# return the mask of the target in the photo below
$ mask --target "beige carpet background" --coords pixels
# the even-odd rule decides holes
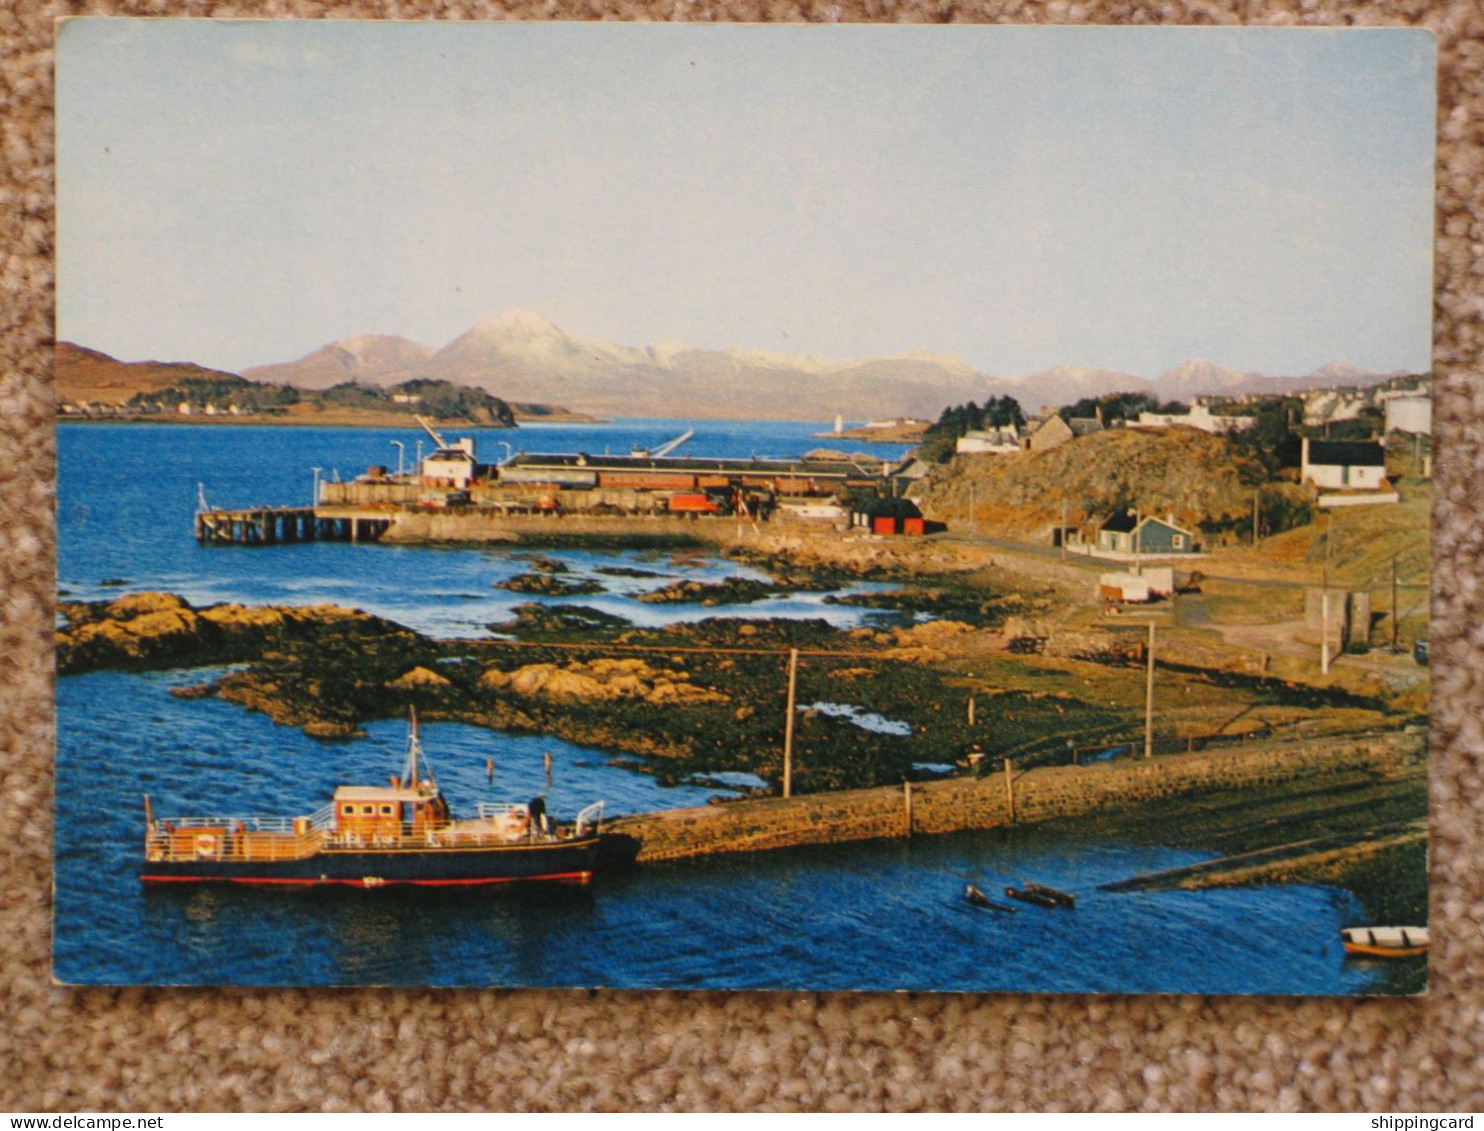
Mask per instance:
[[[545,0],[528,4],[277,0],[261,5],[180,0],[79,4],[0,0],[0,714],[0,1109],[50,1111],[497,1109],[1219,1109],[1430,1110],[1484,1107],[1481,831],[1484,641],[1480,571],[1484,389],[1473,372],[1484,336],[1484,7],[1479,0],[1193,0],[1055,0],[1048,4],[962,0],[849,0],[837,4],[784,0]],[[67,14],[940,21],[1317,24],[1422,24],[1438,36],[1440,63],[1436,349],[1440,449],[1435,507],[1433,989],[1428,1000],[1370,1000],[564,992],[276,992],[60,989],[50,984],[52,501],[52,18]]]

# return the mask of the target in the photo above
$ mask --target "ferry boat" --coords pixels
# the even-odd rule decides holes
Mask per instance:
[[[455,886],[532,882],[587,884],[594,873],[601,837],[603,801],[587,806],[570,825],[550,823],[541,797],[526,805],[478,803],[475,818],[454,818],[420,745],[415,714],[410,724],[406,759],[402,775],[385,786],[348,785],[337,788],[330,803],[312,814],[293,817],[229,816],[155,817],[148,795],[144,798],[146,827],[141,879],[144,884],[215,883],[348,886],[371,889],[394,885]]]

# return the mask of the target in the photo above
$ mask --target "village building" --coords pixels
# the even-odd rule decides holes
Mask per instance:
[[[895,494],[903,495],[929,474],[933,468],[931,464],[913,455],[909,455],[887,473]]]
[[[1153,516],[1138,517],[1133,513],[1123,509],[1115,513],[1102,523],[1097,530],[1096,545],[1098,551],[1115,554],[1165,555],[1193,553],[1197,550],[1194,534],[1176,524],[1171,516],[1163,519]]]
[[[1019,434],[1012,428],[968,431],[956,441],[955,450],[957,454],[1008,454],[1021,452],[1021,442]]]
[[[1028,422],[1021,434],[1021,446],[1025,451],[1041,451],[1053,449],[1075,438],[1075,434],[1069,425],[1058,415],[1053,414],[1043,419]]]
[[[1187,413],[1179,414],[1141,412],[1137,421],[1129,426],[1142,429],[1163,429],[1173,427],[1187,427],[1214,434],[1222,434],[1232,431],[1244,431],[1256,424],[1256,418],[1251,416],[1241,416],[1213,413],[1207,404],[1196,402]]]
[[[1336,489],[1362,491],[1380,491],[1386,487],[1385,451],[1381,444],[1374,442],[1312,440],[1304,436],[1301,446],[1301,480],[1321,489]]]
[[[1429,396],[1408,396],[1387,400],[1385,404],[1385,433],[1401,432],[1418,435],[1430,435],[1432,430],[1432,402]]]
[[[876,535],[923,535],[926,531],[926,524],[921,512],[915,503],[907,499],[870,499],[855,504],[852,508],[850,518],[851,527],[858,530],[867,530]]]

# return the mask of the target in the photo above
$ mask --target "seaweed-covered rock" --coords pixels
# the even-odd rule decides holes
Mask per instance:
[[[197,610],[177,594],[142,592],[123,596],[111,602],[63,603],[59,608],[68,625],[56,633],[58,672],[65,675],[103,668],[166,668],[254,660],[266,650],[296,640],[307,640],[327,634],[386,635],[406,630],[357,610],[326,605],[301,607],[218,605]]]
[[[494,583],[494,587],[514,592],[551,596],[589,595],[604,592],[604,587],[598,582],[591,579],[569,580],[549,572],[528,572]]]

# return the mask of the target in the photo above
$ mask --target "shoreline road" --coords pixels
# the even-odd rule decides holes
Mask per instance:
[[[945,537],[944,541],[1021,553],[1084,569],[1089,572],[1108,572],[1130,563],[1078,554],[1070,554],[1063,559],[1059,548],[966,532],[956,532]],[[1181,570],[1188,573],[1198,570],[1206,581],[1273,589],[1304,590],[1316,586],[1318,581],[1271,578],[1237,577],[1212,573],[1196,562],[1193,570]],[[1397,582],[1398,590],[1431,590],[1430,582]],[[1389,581],[1379,581],[1365,587],[1373,590],[1390,589]],[[1150,557],[1150,563],[1169,564],[1172,559]],[[1337,588],[1345,583],[1336,580]]]

